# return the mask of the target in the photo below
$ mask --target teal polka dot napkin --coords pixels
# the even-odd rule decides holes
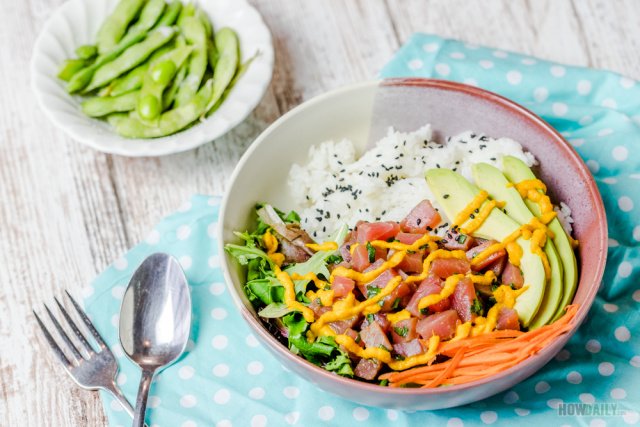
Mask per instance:
[[[381,72],[382,77],[414,76],[443,78],[474,84],[519,102],[543,117],[569,139],[594,174],[605,202],[609,225],[609,259],[602,287],[586,322],[561,353],[537,374],[506,392],[464,407],[430,412],[404,412],[361,406],[323,392],[284,369],[264,350],[236,312],[222,279],[216,243],[219,198],[198,196],[153,228],[146,239],[108,267],[85,292],[85,307],[117,357],[121,368],[117,381],[130,401],[134,401],[141,372],[124,356],[118,342],[118,313],[123,292],[135,267],[150,253],[160,251],[174,254],[184,267],[191,287],[193,306],[193,324],[188,351],[179,361],[161,373],[152,386],[147,417],[148,425],[161,427],[230,426],[403,426],[444,425],[451,427],[467,425],[570,426],[615,426],[640,423],[640,224],[640,85],[634,81],[609,72],[560,65],[513,53],[417,34],[405,45]],[[132,422],[108,394],[102,396],[111,426],[127,426]]]

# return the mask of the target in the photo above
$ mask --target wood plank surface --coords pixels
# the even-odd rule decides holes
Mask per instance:
[[[272,31],[276,52],[276,64],[272,84],[257,110],[243,123],[223,138],[189,152],[160,158],[134,159],[102,154],[78,144],[56,129],[39,109],[30,90],[29,63],[32,47],[40,28],[62,0],[3,1],[4,25],[0,26],[0,76],[0,199],[0,426],[102,426],[107,424],[97,395],[78,389],[66,375],[59,371],[37,333],[31,312],[66,289],[76,293],[130,246],[145,236],[154,223],[184,203],[194,193],[221,194],[238,159],[256,136],[281,114],[315,95],[354,82],[371,79],[405,40],[416,31],[428,32],[503,49],[518,51],[562,62],[610,69],[640,79],[640,3],[633,0],[491,0],[472,2],[465,0],[278,0],[252,0]]]

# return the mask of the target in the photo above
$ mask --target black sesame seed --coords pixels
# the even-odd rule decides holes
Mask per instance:
[[[443,197],[444,199],[448,199],[450,195],[448,194],[444,194]]]

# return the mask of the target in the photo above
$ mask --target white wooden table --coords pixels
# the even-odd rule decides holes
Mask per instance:
[[[133,159],[102,154],[75,143],[49,123],[37,106],[29,86],[29,61],[33,43],[42,24],[62,0],[3,1],[3,24],[0,28],[0,196],[0,426],[103,426],[107,422],[97,395],[78,389],[67,376],[59,371],[39,339],[31,310],[66,289],[76,293],[108,264],[144,236],[151,226],[195,193],[221,194],[233,167],[250,142],[276,118],[298,104],[329,89],[372,78],[414,31],[423,31],[572,64],[611,69],[637,79],[640,75],[640,2],[633,0],[488,0],[473,2],[466,0],[252,0],[263,15],[272,32],[276,50],[276,64],[273,81],[263,101],[251,117],[225,137],[190,152],[161,158]]]

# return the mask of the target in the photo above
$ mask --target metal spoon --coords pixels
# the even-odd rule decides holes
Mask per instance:
[[[143,427],[149,390],[154,375],[157,371],[175,361],[184,351],[189,337],[191,320],[191,301],[188,284],[181,266],[175,258],[167,254],[157,253],[146,258],[133,274],[123,298],[119,323],[119,332],[121,345],[127,357],[142,368],[142,375],[136,401],[133,427]]]

